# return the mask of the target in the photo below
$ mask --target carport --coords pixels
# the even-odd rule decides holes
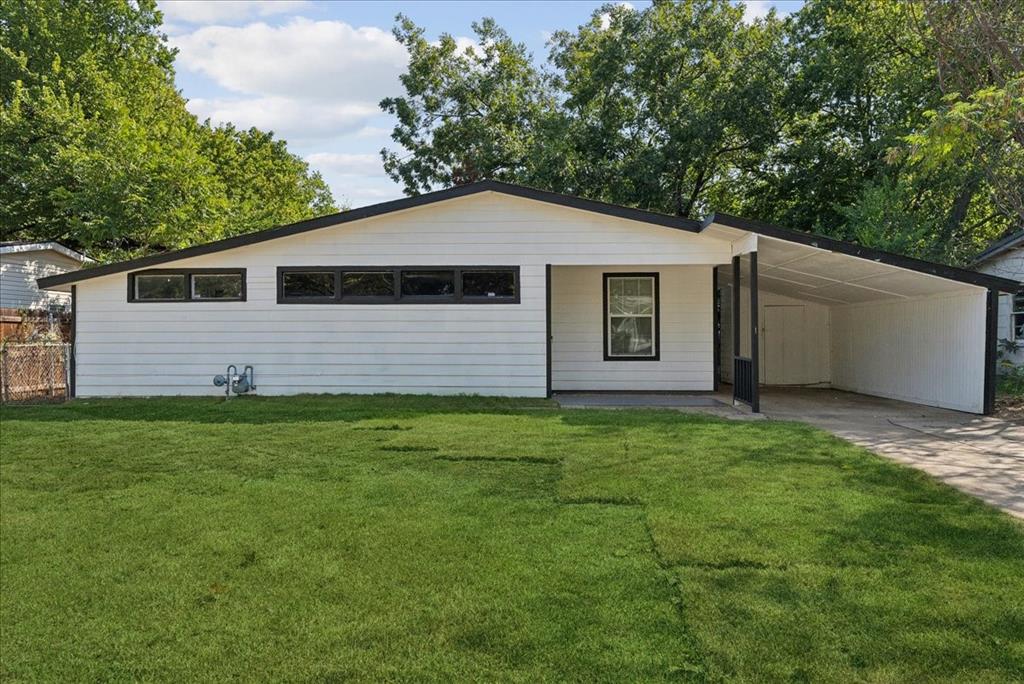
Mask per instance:
[[[733,397],[759,411],[759,386],[825,387],[973,413],[991,413],[994,404],[996,351],[995,312],[997,294],[1018,286],[1012,281],[890,254],[724,214],[713,214],[705,220],[702,232],[733,242],[733,264],[716,268],[716,339],[720,381],[733,385]]]

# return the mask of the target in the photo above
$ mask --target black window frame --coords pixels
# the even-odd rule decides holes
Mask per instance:
[[[602,301],[603,343],[604,361],[618,362],[623,361],[659,361],[661,349],[660,340],[660,293],[659,272],[605,272],[602,278],[602,286],[603,294]],[[610,354],[609,303],[609,279],[614,278],[653,278],[653,330],[654,354],[650,356],[630,356],[614,355]]]
[[[404,304],[521,304],[520,266],[496,265],[453,266],[449,265],[406,265],[398,266],[277,266],[277,304],[381,305]],[[284,274],[293,272],[333,272],[335,277],[335,296],[328,298],[317,298],[285,297],[283,288]],[[514,295],[510,297],[463,297],[462,279],[463,273],[491,271],[511,272],[514,279]],[[452,271],[454,275],[455,292],[451,295],[402,295],[401,283],[403,271]],[[382,296],[346,295],[343,286],[343,274],[357,272],[391,272],[394,284],[392,296]]]
[[[308,267],[278,267],[276,280],[277,292],[277,303],[326,304],[335,303],[341,290],[340,274],[335,267],[325,266],[310,266]],[[284,293],[284,275],[288,273],[332,273],[334,281],[334,295],[330,297],[286,297]]]
[[[148,269],[129,273],[127,279],[127,302],[132,303],[148,304],[175,303],[228,303],[243,302],[247,300],[247,268],[200,268],[178,269]],[[161,299],[141,299],[137,297],[136,280],[137,276],[159,276],[180,275],[185,277],[185,298]],[[241,292],[239,298],[194,298],[192,275],[238,275],[241,279]]]

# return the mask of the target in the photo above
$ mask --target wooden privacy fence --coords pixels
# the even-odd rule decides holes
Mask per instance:
[[[60,401],[66,399],[69,380],[71,345],[58,342],[48,343],[11,343],[0,346],[0,402]]]

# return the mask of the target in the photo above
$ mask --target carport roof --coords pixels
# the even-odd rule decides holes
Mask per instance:
[[[355,209],[183,249],[95,267],[38,279],[39,288],[52,288],[89,279],[138,269],[226,250],[373,217],[483,192],[495,192],[694,233],[702,233],[711,225],[731,227],[783,241],[796,243],[931,275],[935,277],[993,289],[1015,291],[1020,283],[989,275],[895,255],[824,237],[783,228],[722,213],[711,214],[703,222],[541,190],[524,186],[487,180]]]
[[[797,261],[814,260],[814,266],[806,269],[809,275],[832,276],[831,280],[842,280],[841,273],[844,268],[856,271],[850,277],[875,282],[874,278],[892,276],[901,270],[914,272],[953,282],[1009,292],[1015,291],[1021,286],[1016,281],[874,249],[810,233],[788,229],[762,222],[715,211],[702,221],[702,232],[716,225],[753,233],[768,239],[759,241],[759,266],[766,269],[783,268],[792,271],[804,271],[796,266]],[[899,292],[888,292],[880,286],[879,292],[897,296],[915,296]],[[764,246],[781,253],[777,255],[765,254]],[[810,281],[809,285],[824,285],[824,281]],[[857,258],[852,261],[841,256]],[[810,267],[811,263],[805,263],[803,267]],[[759,273],[761,278],[767,273]]]

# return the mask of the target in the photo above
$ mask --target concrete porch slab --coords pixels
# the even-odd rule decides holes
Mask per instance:
[[[563,408],[578,409],[664,409],[705,414],[723,418],[739,420],[758,420],[766,418],[761,414],[751,414],[748,410],[732,406],[730,399],[721,394],[705,393],[643,393],[555,392],[552,398]]]

